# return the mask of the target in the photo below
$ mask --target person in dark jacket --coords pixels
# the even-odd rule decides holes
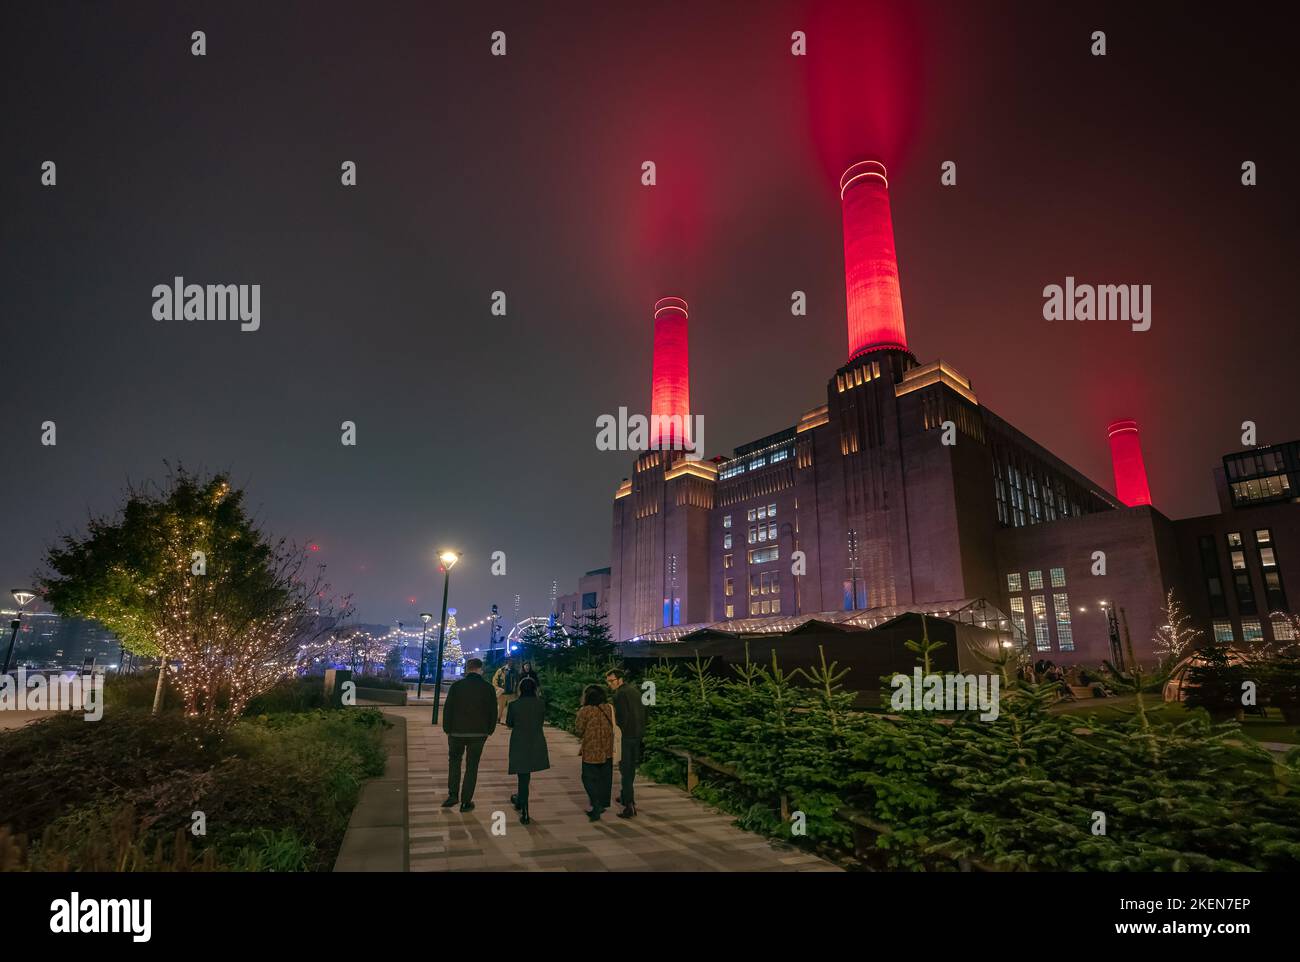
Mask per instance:
[[[459,803],[461,812],[472,810],[479,763],[485,742],[495,729],[497,721],[497,706],[494,688],[482,676],[483,662],[476,657],[465,662],[465,677],[450,686],[441,724],[447,737],[449,754],[449,795],[442,805],[445,809]],[[464,781],[461,782],[461,758],[466,757]]]
[[[520,679],[528,678],[532,679],[537,686],[539,693],[541,688],[539,675],[529,660],[523,663]]]
[[[639,689],[627,683],[625,673],[620,669],[611,669],[606,676],[606,681],[613,693],[612,698],[615,714],[616,723],[621,732],[620,793],[618,800],[623,807],[617,816],[621,818],[632,818],[637,814],[634,792],[634,780],[641,757],[643,740],[646,727],[646,711]]]
[[[529,804],[529,790],[531,773],[550,768],[548,750],[544,731],[545,705],[537,695],[537,684],[532,678],[524,678],[519,685],[518,698],[508,705],[506,723],[511,730],[508,759],[508,774],[516,774],[518,782],[517,794],[511,796],[511,802],[520,814],[520,823],[526,825],[530,823]]]

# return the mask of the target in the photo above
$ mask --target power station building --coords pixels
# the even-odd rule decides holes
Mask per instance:
[[[1226,456],[1218,478],[1221,514],[1172,522],[1152,505],[1135,421],[1108,426],[1117,497],[980,404],[973,384],[945,359],[921,362],[908,350],[885,167],[874,160],[852,165],[841,178],[848,335],[847,361],[827,381],[826,400],[769,435],[737,447],[730,458],[688,459],[678,438],[650,428],[650,445],[615,491],[608,607],[612,631],[619,641],[670,642],[701,628],[738,634],[787,631],[812,619],[867,629],[914,610],[997,629],[1038,658],[1089,666],[1117,657],[1115,612],[1122,611],[1139,660],[1150,662],[1169,589],[1204,633],[1239,640],[1289,636],[1288,625],[1268,616],[1288,609],[1286,587],[1300,550],[1300,442]],[[689,424],[688,304],[666,297],[655,304],[651,423]]]

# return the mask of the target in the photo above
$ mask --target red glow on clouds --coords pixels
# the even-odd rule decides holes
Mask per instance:
[[[850,359],[867,351],[880,348],[907,348],[894,238],[885,167],[877,161],[863,161],[848,168],[841,177],[843,232],[849,351]]]
[[[311,551],[315,552],[319,550],[319,545],[313,542],[309,547]]]
[[[1126,419],[1111,423],[1108,428],[1117,497],[1127,506],[1148,505],[1152,503],[1145,466],[1140,445],[1137,421]]]
[[[670,422],[668,442],[681,442],[685,438],[676,438],[676,425],[680,423],[685,430],[690,408],[689,392],[688,305],[682,298],[668,297],[656,301],[654,315],[654,345],[652,374],[651,423],[651,444],[660,444],[660,423],[652,418],[656,416],[681,418],[679,422]]]
[[[808,19],[807,91],[812,140],[828,179],[836,176],[849,164],[864,156],[882,156],[896,168],[915,139],[923,114],[920,94],[926,75],[923,57],[928,47],[920,21],[922,13],[914,6],[856,1],[817,3]]]

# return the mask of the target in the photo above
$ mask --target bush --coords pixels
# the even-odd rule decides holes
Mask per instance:
[[[153,716],[140,710],[119,709],[90,724],[76,716],[58,716],[0,736],[0,808],[10,834],[40,841],[22,843],[24,867],[95,871],[117,863],[140,870],[199,867],[233,870],[327,870],[331,868],[363,780],[383,773],[382,714],[369,709],[264,715],[239,721],[224,739],[214,740],[209,730],[175,713]],[[189,835],[194,811],[204,812],[207,835],[196,838]]]
[[[956,870],[959,859],[1009,870],[1295,870],[1300,868],[1300,750],[1283,765],[1249,741],[1234,723],[1216,725],[1202,712],[1160,723],[1141,709],[1117,722],[1049,713],[1055,686],[1014,684],[1001,691],[999,718],[987,722],[961,717],[942,725],[928,713],[907,713],[900,722],[855,710],[833,664],[794,680],[776,665],[738,667],[734,679],[717,678],[698,663],[652,668],[645,677],[655,682],[656,706],[651,708],[642,771],[658,779],[683,782],[686,767],[669,749],[684,749],[730,770],[730,777],[700,767],[699,795],[736,816],[742,826],[882,869]],[[544,678],[551,721],[569,729],[581,688],[602,681],[606,666],[592,663]],[[779,803],[806,816],[807,836],[792,838]],[[1095,811],[1107,815],[1106,835],[1091,834]],[[851,813],[877,828],[860,832],[844,817]]]

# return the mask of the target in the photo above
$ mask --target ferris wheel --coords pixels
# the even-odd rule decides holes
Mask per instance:
[[[506,639],[507,652],[513,652],[526,634],[549,636],[550,630],[550,621],[547,617],[533,616],[524,619],[516,623],[509,632]],[[569,632],[561,623],[556,624],[565,641],[566,646],[571,644]]]

